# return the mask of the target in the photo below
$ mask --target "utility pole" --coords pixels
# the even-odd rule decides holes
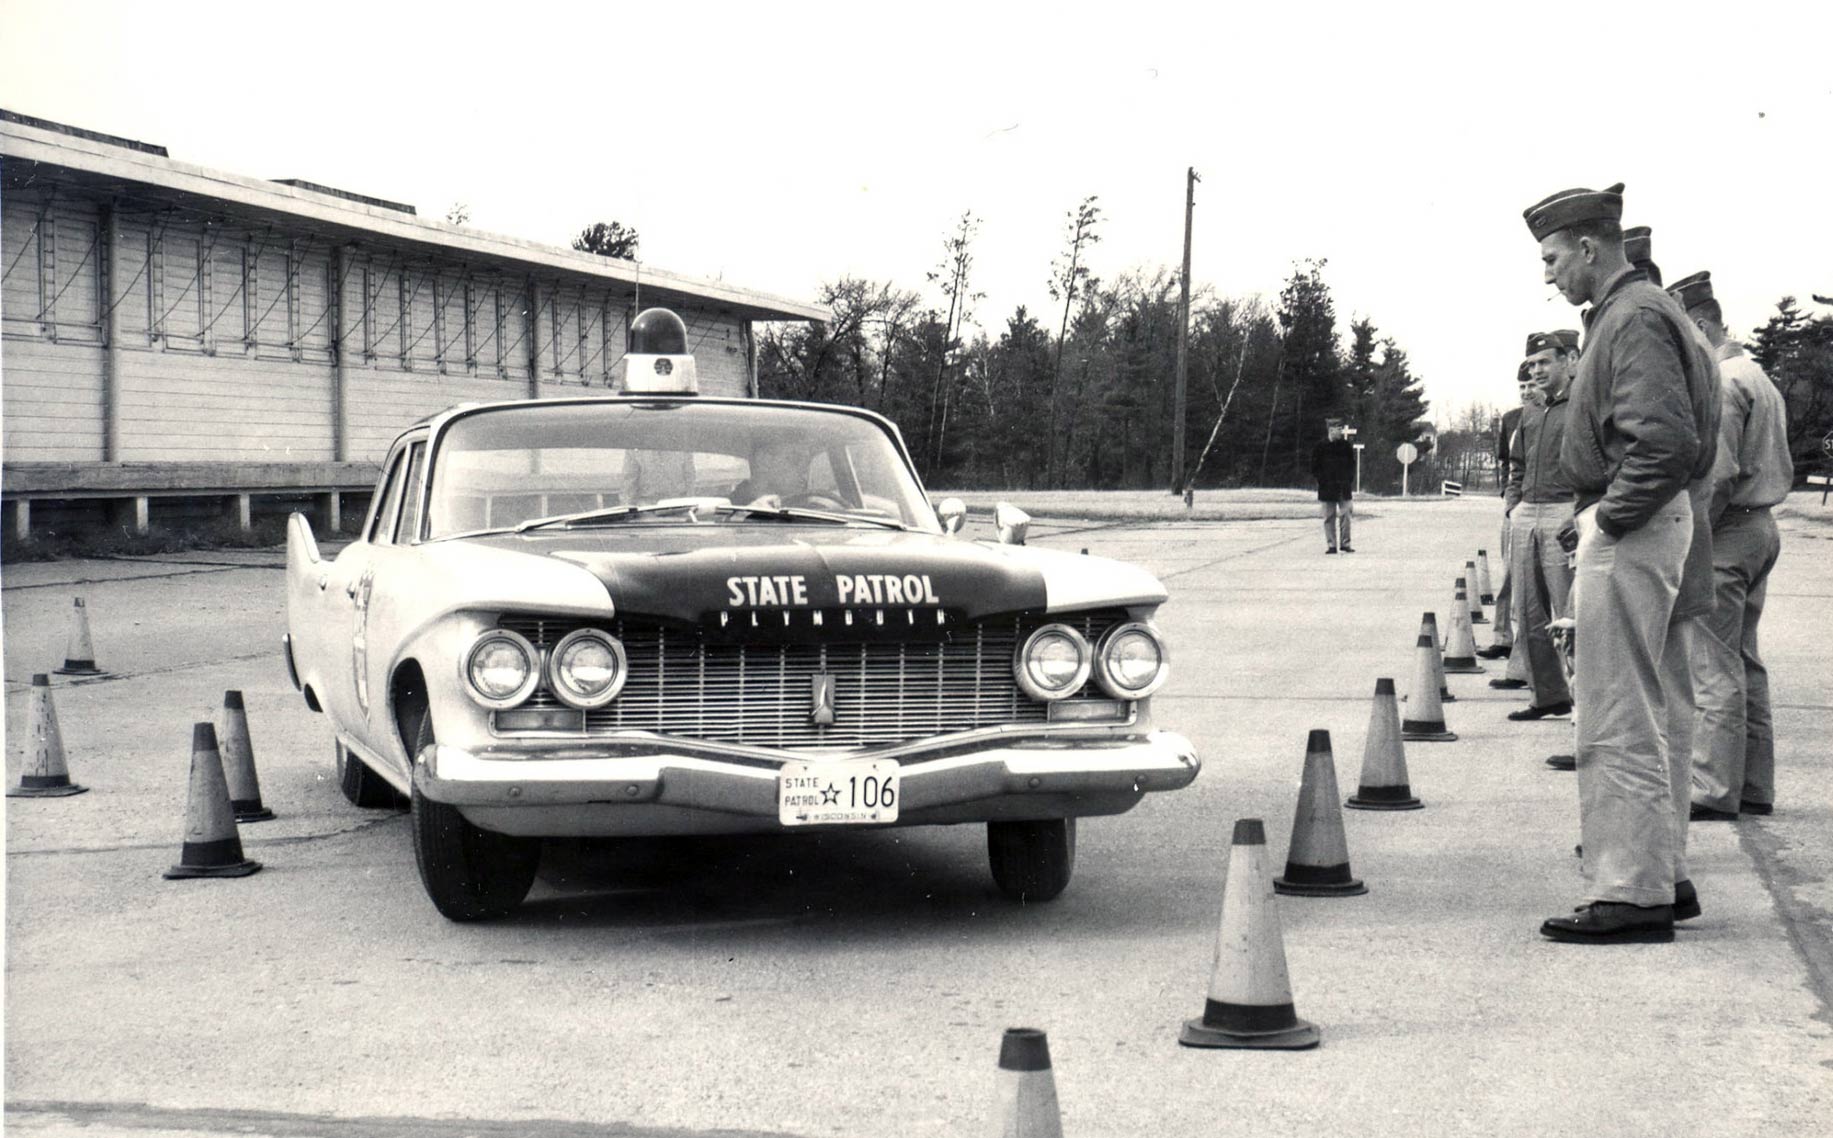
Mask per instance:
[[[1180,280],[1180,301],[1175,373],[1173,437],[1171,471],[1171,493],[1180,495],[1186,491],[1185,452],[1191,256],[1192,221],[1194,201],[1194,186],[1201,179],[1191,166],[1187,171],[1187,188],[1182,269]]]

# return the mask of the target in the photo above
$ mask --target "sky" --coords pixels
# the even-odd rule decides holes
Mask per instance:
[[[1324,258],[1342,329],[1364,316],[1407,351],[1441,422],[1470,403],[1508,404],[1526,335],[1578,323],[1578,314],[1546,285],[1521,210],[1559,188],[1627,183],[1624,224],[1652,226],[1654,256],[1670,280],[1707,268],[1734,332],[1762,324],[1781,296],[1833,295],[1833,4],[1228,4],[773,3],[351,3],[286,4],[0,0],[0,107],[166,146],[174,159],[255,177],[298,178],[416,205],[428,217],[465,202],[474,228],[560,245],[593,220],[617,220],[640,231],[642,260],[659,268],[812,302],[821,284],[851,274],[921,292],[963,210],[981,219],[974,252],[975,323],[996,336],[1021,303],[1054,328],[1048,282],[1069,211],[1094,194],[1103,214],[1089,264],[1098,278],[1176,266],[1182,253],[1186,167],[1198,170],[1191,279],[1217,295],[1274,299],[1296,259]]]

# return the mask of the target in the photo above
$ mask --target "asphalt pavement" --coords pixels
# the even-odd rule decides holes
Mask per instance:
[[[285,620],[277,551],[7,566],[3,576],[8,784],[17,781],[30,677],[62,661],[72,595],[86,597],[103,678],[52,680],[72,776],[88,794],[6,803],[5,1128],[20,1135],[627,1135],[966,1135],[987,1132],[1000,1034],[1013,1025],[1046,1030],[1067,1135],[1783,1135],[1833,1131],[1833,676],[1825,648],[1833,587],[1833,511],[1802,495],[1789,510],[1762,638],[1776,699],[1778,802],[1773,817],[1693,826],[1690,857],[1704,912],[1667,945],[1587,947],[1546,942],[1536,926],[1579,901],[1575,785],[1542,761],[1571,743],[1570,720],[1507,723],[1521,699],[1474,676],[1451,676],[1453,742],[1406,745],[1418,812],[1344,812],[1350,858],[1367,896],[1278,900],[1295,1005],[1324,1038],[1310,1053],[1188,1051],[1176,1044],[1180,1024],[1203,1011],[1233,821],[1263,817],[1275,866],[1286,854],[1308,730],[1330,730],[1339,785],[1355,787],[1376,678],[1409,688],[1421,611],[1445,611],[1464,560],[1497,548],[1494,500],[1368,502],[1357,524],[1355,554],[1326,557],[1315,521],[1036,524],[1033,542],[1142,562],[1166,581],[1174,677],[1154,702],[1158,722],[1192,737],[1206,766],[1193,787],[1082,825],[1076,879],[1058,901],[1024,907],[1001,900],[986,870],[984,830],[967,827],[550,846],[531,901],[507,921],[459,926],[439,918],[419,887],[405,815],[350,807],[332,781],[330,731],[290,687],[276,649]],[[263,872],[236,880],[164,881],[182,840],[191,722],[212,716],[228,688],[244,691],[269,821],[240,827]]]

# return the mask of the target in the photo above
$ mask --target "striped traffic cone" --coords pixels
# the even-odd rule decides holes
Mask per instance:
[[[1275,892],[1305,896],[1347,896],[1368,893],[1365,884],[1352,876],[1347,848],[1329,733],[1322,729],[1310,730],[1303,774],[1284,876],[1273,879]]]
[[[1046,1035],[1041,1029],[1011,1028],[1005,1032],[1001,1043],[996,1080],[996,1121],[992,1133],[1000,1138],[1062,1138],[1062,1128]]]
[[[1429,631],[1422,629],[1416,644],[1416,663],[1409,698],[1408,715],[1402,722],[1402,738],[1407,741],[1453,741],[1458,737],[1446,728],[1438,687],[1442,683],[1438,650]]]
[[[1427,612],[1422,615],[1421,635],[1430,635],[1435,648],[1432,657],[1439,690],[1441,703],[1456,701],[1456,697],[1450,691],[1444,674],[1442,657],[1443,647],[1443,639],[1439,634],[1435,613]]]
[[[85,601],[83,597],[74,597],[70,632],[67,641],[66,658],[62,666],[54,670],[57,674],[90,676],[104,674],[96,665]]]
[[[1374,810],[1409,810],[1421,808],[1423,804],[1410,790],[1394,684],[1392,678],[1378,678],[1376,685],[1358,791],[1344,802],[1347,807]]]
[[[1261,818],[1237,819],[1226,874],[1215,954],[1203,1014],[1184,1023],[1178,1043],[1189,1047],[1261,1049],[1308,1049],[1320,1044],[1318,1028],[1295,1015],[1276,899],[1269,885],[1265,830]]]
[[[169,879],[248,876],[261,868],[260,863],[245,858],[234,819],[214,726],[206,721],[194,724],[186,823],[180,861],[162,875]]]
[[[8,788],[7,797],[63,797],[85,792],[88,788],[72,783],[68,775],[64,749],[47,674],[34,674],[32,681],[29,726],[30,752],[22,766],[19,783]]]
[[[1491,585],[1490,569],[1486,550],[1478,550],[1476,566],[1478,587],[1481,603],[1487,606],[1495,604],[1495,598]]]
[[[224,697],[221,728],[219,732],[223,765],[235,820],[239,823],[272,820],[275,816],[262,802],[242,691],[227,690]]]
[[[1469,618],[1472,625],[1488,623],[1483,606],[1484,602],[1477,593],[1478,580],[1476,563],[1468,560],[1465,564],[1465,579],[1468,585],[1467,595]]]
[[[1476,647],[1467,609],[1465,578],[1459,576],[1455,586],[1450,630],[1448,634],[1444,652],[1443,669],[1444,673],[1481,673],[1485,672],[1476,655]]]

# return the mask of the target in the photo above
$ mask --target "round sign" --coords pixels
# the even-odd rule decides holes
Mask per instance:
[[[1418,449],[1411,443],[1402,443],[1397,448],[1395,453],[1399,462],[1404,465],[1409,465],[1418,459]]]

